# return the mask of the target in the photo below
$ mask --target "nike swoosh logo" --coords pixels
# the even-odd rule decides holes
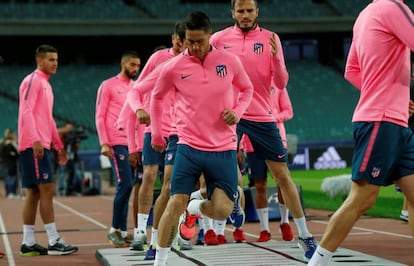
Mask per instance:
[[[181,75],[181,78],[184,79],[185,79],[192,75],[193,74],[188,74],[186,75]]]
[[[285,154],[281,155],[278,155],[279,160],[280,159],[285,157]]]
[[[228,218],[233,225],[235,221],[233,221],[235,220],[231,218],[231,216],[228,217]]]
[[[322,255],[319,251],[317,251],[318,255],[321,255],[319,256],[324,257],[323,253]]]
[[[223,46],[223,49],[228,49],[232,47],[233,46]]]

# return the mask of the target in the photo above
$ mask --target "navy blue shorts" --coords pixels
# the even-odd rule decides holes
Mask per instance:
[[[266,179],[267,177],[267,171],[268,169],[265,160],[264,160],[255,152],[250,152],[248,153],[247,154],[247,159],[248,167],[249,177],[253,179]]]
[[[35,188],[38,184],[43,183],[53,183],[53,174],[51,160],[51,151],[44,148],[44,155],[42,159],[34,158],[33,150],[34,149],[30,148],[20,152],[20,158],[22,177],[22,188]]]
[[[246,134],[249,138],[253,147],[254,151],[261,156],[263,160],[269,160],[279,162],[287,162],[287,152],[283,145],[281,137],[278,129],[275,122],[257,122],[241,119],[237,125],[237,131],[239,142],[243,134]]]
[[[160,153],[160,152],[155,151],[152,147],[151,142],[151,133],[147,132],[146,131],[144,138],[143,148],[142,155],[142,161],[143,165],[158,165],[163,166],[165,154],[165,152]]]
[[[352,168],[352,180],[366,179],[368,183],[380,186],[386,186],[394,183],[395,180],[408,175],[414,174],[414,136],[412,130],[390,122],[353,122],[353,128],[355,145]]]
[[[164,164],[167,165],[174,165],[174,162],[176,154],[177,148],[178,136],[176,135],[172,135],[168,137],[168,142],[165,154]]]
[[[171,195],[178,194],[185,194],[189,195],[193,192],[201,174],[204,173],[207,190],[208,198],[210,198],[215,188],[219,187],[225,192],[229,199],[233,201],[237,198],[237,184],[238,179],[237,172],[237,156],[235,150],[225,151],[219,152],[201,151],[184,144],[178,144],[177,147],[176,157],[173,171],[171,179]]]

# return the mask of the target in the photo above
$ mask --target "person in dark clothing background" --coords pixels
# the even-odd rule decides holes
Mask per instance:
[[[4,133],[4,140],[1,146],[0,156],[1,156],[2,165],[6,170],[6,174],[4,182],[5,185],[6,197],[10,199],[13,199],[19,196],[18,189],[18,162],[19,154],[17,149],[16,134],[11,129],[6,129]]]

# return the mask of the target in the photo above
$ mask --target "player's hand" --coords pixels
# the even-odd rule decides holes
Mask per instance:
[[[62,166],[66,164],[68,160],[66,152],[64,149],[61,149],[57,151],[57,162],[59,166]]]
[[[138,152],[133,152],[135,153],[130,153],[129,156],[129,162],[131,166],[131,167],[136,168],[141,164],[141,157],[140,157]]]
[[[163,152],[165,150],[165,146],[156,145],[152,144],[152,148],[156,151],[159,152]]]
[[[140,122],[140,124],[145,124],[147,126],[151,125],[150,124],[150,115],[143,109],[139,109],[136,111],[136,115],[138,119]]]
[[[273,33],[270,39],[271,51],[274,56],[276,55],[278,51],[278,47],[277,46],[275,34]]]
[[[33,146],[32,144],[34,158],[40,159],[43,158],[44,154],[44,149],[40,141],[37,141],[33,143]]]
[[[109,144],[104,144],[103,146],[102,144],[101,150],[101,154],[109,158],[109,159],[113,159],[114,155],[113,157],[113,153],[111,147],[112,146],[107,145]]]
[[[231,125],[233,125],[237,123],[238,122],[238,118],[235,112],[230,110],[225,109],[222,114],[222,117],[226,124]]]
[[[409,109],[409,116],[411,117],[413,115],[414,111],[414,103],[410,98]]]

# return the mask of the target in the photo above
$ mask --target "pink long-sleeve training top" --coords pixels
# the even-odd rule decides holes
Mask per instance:
[[[353,38],[346,65],[345,78],[360,91],[360,99],[355,109],[352,121],[386,121],[395,123],[402,126],[407,127],[409,103],[410,97],[409,93],[410,73],[410,50],[414,51],[414,18],[411,11],[402,0],[374,0],[359,15],[354,25],[353,32]]]
[[[237,56],[241,61],[254,87],[253,100],[242,117],[248,120],[260,122],[267,122],[274,121],[274,117],[272,113],[272,108],[270,90],[272,79],[277,88],[282,89],[286,87],[288,80],[288,73],[286,69],[281,43],[277,34],[262,28],[257,25],[255,29],[249,31],[245,34],[236,26],[229,27],[221,31],[214,33],[209,42],[219,49],[223,49]],[[275,57],[271,51],[270,39],[274,34],[278,50]]]
[[[292,106],[288,92],[286,88],[280,90],[272,88],[273,90],[272,94],[272,98],[274,109],[274,114],[275,120],[284,146],[287,150],[287,141],[286,130],[284,124],[284,122],[289,120],[293,118],[293,110]]]
[[[155,83],[159,75],[161,67],[163,64],[175,56],[172,48],[167,48],[153,53],[146,64],[138,80],[133,84],[132,88],[127,97],[127,100],[132,110],[135,112],[139,109],[143,109],[149,113],[151,93],[155,86]],[[167,97],[164,98],[164,105],[163,112],[161,115],[162,119],[162,123],[163,136],[166,137],[175,132],[174,124],[172,116],[173,111],[172,111],[174,99],[174,94],[170,93]],[[145,132],[151,132],[151,125],[145,128]]]
[[[36,70],[24,78],[19,89],[19,102],[18,125],[18,149],[21,151],[31,148],[34,142],[40,141],[43,147],[50,150],[52,142],[57,150],[63,149],[63,144],[59,136],[54,118],[53,117],[53,107],[54,97],[51,85],[48,81],[51,76],[39,70]]]
[[[163,97],[163,104],[162,113],[160,114],[161,120],[161,128],[163,137],[167,137],[171,134],[176,132],[175,123],[174,119],[173,119],[175,95],[173,91],[172,91]],[[134,85],[132,92],[139,94],[147,94],[151,95],[151,93],[155,87],[157,80],[161,74],[162,68],[162,64],[156,68],[144,79]],[[141,103],[136,105],[137,110],[139,109],[143,109],[147,112],[150,112],[150,101],[149,99],[145,106]],[[148,128],[147,126],[145,132],[152,132],[152,123]]]
[[[100,145],[107,144],[111,146],[118,145],[128,145],[126,132],[118,130],[116,122],[119,116],[127,95],[132,83],[132,80],[125,78],[119,74],[102,82],[97,93],[95,121],[99,139]]]
[[[140,125],[135,114],[131,109],[126,99],[122,108],[118,118],[116,122],[116,126],[118,130],[122,130],[126,132],[128,144],[128,149],[129,153],[141,152],[143,148],[143,143],[144,125]],[[127,95],[129,95],[130,90]]]
[[[167,62],[163,67],[151,97],[152,139],[152,143],[158,145],[165,145],[161,129],[161,116],[164,96],[171,92],[175,92],[175,113],[176,123],[179,139],[179,143],[186,144],[196,149],[207,151],[216,151],[237,150],[237,139],[234,125],[227,125],[222,118],[222,114],[225,109],[233,110],[240,119],[252,99],[253,87],[239,59],[229,53],[213,48],[205,57],[203,61],[196,57],[189,55],[188,50]],[[238,100],[235,104],[235,88],[239,89]]]

